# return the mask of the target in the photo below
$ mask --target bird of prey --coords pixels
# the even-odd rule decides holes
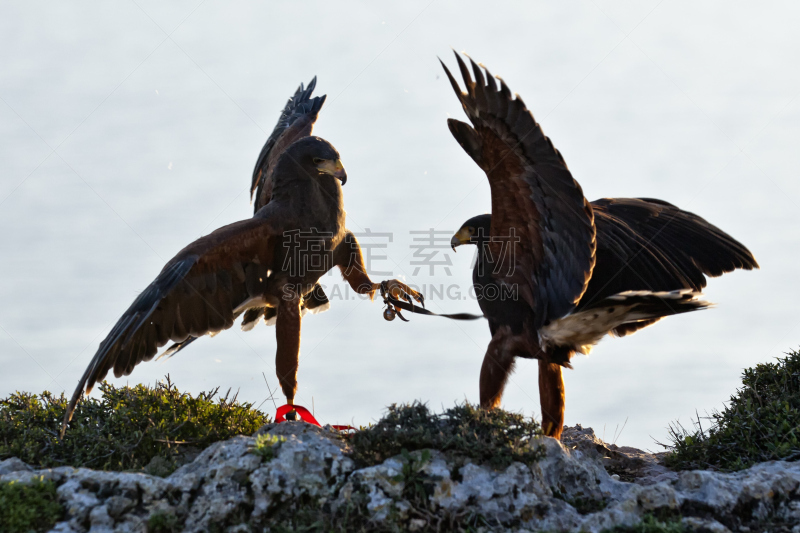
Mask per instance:
[[[62,426],[62,436],[85,387],[86,393],[112,369],[116,377],[130,374],[137,363],[150,360],[167,341],[177,342],[230,328],[238,314],[251,308],[268,306],[276,309],[276,374],[288,404],[293,404],[297,386],[302,304],[321,276],[336,265],[356,293],[373,295],[379,288],[410,302],[413,298],[422,303],[419,294],[397,280],[374,284],[366,273],[360,247],[353,234],[345,228],[342,189],[347,177],[338,153],[329,142],[315,136],[305,136],[291,143],[276,160],[272,169],[271,199],[252,218],[224,226],[188,245],[167,263],[155,280],[139,295],[101,343],[72,396]]]
[[[319,113],[326,99],[326,95],[311,98],[317,82],[316,75],[305,88],[302,83],[286,103],[277,123],[264,145],[257,159],[251,181],[251,200],[254,205],[254,214],[271,201],[274,169],[280,155],[293,143],[302,138],[310,136]],[[277,308],[266,306],[251,307],[244,311],[241,326],[243,331],[252,330],[262,318],[267,325],[274,325],[276,321]],[[317,283],[312,290],[304,297],[301,311],[303,315],[307,313],[315,314],[329,309],[330,303],[321,285]],[[185,341],[174,344],[162,353],[159,358],[173,356],[199,338],[190,335]]]
[[[759,268],[755,258],[745,246],[705,220],[664,201],[644,198],[622,198],[587,201],[565,162],[518,95],[513,96],[504,81],[470,59],[472,73],[460,56],[455,54],[466,88],[465,93],[445,65],[441,63],[472,125],[448,118],[450,133],[486,174],[490,184],[492,213],[470,218],[453,237],[450,245],[476,244],[479,251],[472,278],[481,308],[487,318],[492,336],[480,372],[480,406],[488,409],[498,407],[516,357],[538,359],[543,428],[548,435],[560,439],[564,417],[565,393],[561,367],[570,367],[570,358],[577,353],[586,353],[607,334],[623,337],[668,316],[706,308],[711,304],[699,298],[707,276],[718,276],[733,270]]]
[[[294,94],[287,102],[275,127],[262,148],[254,168],[251,185],[251,199],[254,205],[254,214],[271,200],[274,168],[279,157],[287,147],[297,140],[311,135],[313,128],[327,95],[311,98],[317,80],[315,75],[305,88],[302,82]],[[304,298],[302,312],[314,314],[326,311],[331,306],[322,286],[318,282],[309,294]],[[253,328],[262,317],[267,325],[275,325],[277,309],[266,307],[252,308],[245,312],[242,322],[242,330],[247,331]]]

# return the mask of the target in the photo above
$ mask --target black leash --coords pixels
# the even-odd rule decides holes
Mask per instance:
[[[439,314],[405,301],[394,298],[386,288],[385,282],[381,284],[381,293],[384,303],[388,307],[384,311],[384,316],[385,320],[390,321],[394,320],[395,316],[406,322],[410,322],[400,312],[401,309],[417,314],[442,317],[455,320],[474,320],[486,317],[483,315],[478,315],[467,313],[443,314]]]

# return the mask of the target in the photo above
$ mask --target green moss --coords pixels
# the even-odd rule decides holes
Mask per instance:
[[[0,401],[0,460],[15,456],[36,467],[50,467],[66,465],[82,466],[103,470],[144,470],[152,474],[167,475],[189,457],[213,443],[241,434],[251,434],[268,421],[268,417],[247,403],[238,403],[235,396],[216,398],[217,390],[201,393],[195,397],[180,391],[168,380],[151,388],[143,385],[117,388],[105,382],[101,384],[102,398],[85,398],[79,403],[64,439],[58,437],[67,402],[64,395],[56,396],[46,391],[39,395],[18,392]]]
[[[693,431],[688,431],[679,424],[673,424],[671,428],[671,452],[666,459],[667,466],[678,469],[714,468],[729,471],[740,470],[759,462],[774,460],[795,460],[800,458],[800,352],[794,351],[772,363],[761,364],[745,370],[743,376],[743,387],[733,395],[725,409],[711,414],[709,426],[704,429],[698,417]]]
[[[581,497],[569,498],[554,489],[553,496],[569,504],[578,511],[581,515],[589,514],[601,511],[607,507],[608,503],[603,499],[596,499],[588,497]]]
[[[409,405],[392,405],[385,416],[374,425],[355,433],[350,440],[352,458],[361,465],[375,465],[403,452],[434,448],[448,455],[469,458],[479,463],[488,464],[495,468],[504,468],[516,461],[530,463],[538,460],[543,454],[540,446],[531,443],[532,438],[542,434],[539,425],[532,419],[498,409],[486,411],[466,403],[447,410],[440,414],[432,414],[425,405],[417,402]]]
[[[651,515],[645,515],[640,523],[632,526],[617,526],[604,532],[605,533],[683,533],[689,530],[681,523],[680,518],[675,518],[662,521]]]
[[[403,490],[402,494],[404,499],[418,504],[418,506],[428,507],[428,498],[433,492],[433,480],[422,472],[422,468],[429,462],[431,456],[429,450],[423,450],[417,454],[412,455],[406,450],[402,450],[403,464],[401,473],[393,478],[394,482],[403,482]]]
[[[147,533],[178,533],[183,528],[180,519],[175,514],[170,512],[159,511],[152,514],[149,518],[147,524]]]
[[[261,434],[256,437],[254,446],[250,452],[259,455],[265,461],[271,460],[282,443],[286,440],[285,437],[268,434]]]
[[[2,531],[6,533],[24,533],[46,531],[50,529],[63,514],[63,508],[58,502],[55,485],[51,481],[40,478],[38,480],[30,483],[13,482],[0,484],[0,524],[2,524]]]

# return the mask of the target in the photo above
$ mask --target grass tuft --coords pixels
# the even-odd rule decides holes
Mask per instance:
[[[19,533],[42,532],[51,529],[63,514],[63,508],[58,502],[55,485],[51,481],[41,478],[31,483],[10,482],[0,484],[0,524],[2,524],[2,531],[6,533]]]
[[[394,476],[393,481],[403,483],[403,498],[411,502],[419,502],[427,508],[428,498],[433,492],[433,485],[429,477],[422,472],[422,468],[428,463],[431,457],[429,450],[422,450],[417,458],[413,456],[406,450],[402,450],[402,454],[404,459],[402,469],[400,474]]]
[[[146,528],[147,533],[179,533],[182,529],[182,525],[181,521],[174,513],[165,511],[159,511],[150,515]]]
[[[727,471],[741,470],[759,462],[774,460],[796,460],[800,457],[800,364],[800,352],[794,351],[772,363],[767,363],[743,370],[743,387],[733,395],[725,409],[711,414],[709,427],[703,429],[699,417],[691,432],[676,422],[670,428],[671,452],[666,458],[666,465],[676,469],[699,469],[712,468]]]
[[[238,403],[235,396],[217,397],[217,389],[195,396],[181,392],[168,380],[152,388],[143,385],[117,388],[105,382],[101,383],[102,398],[84,398],[78,405],[64,439],[59,439],[59,432],[67,401],[64,395],[56,396],[46,391],[39,395],[17,392],[0,401],[0,460],[16,456],[34,467],[81,466],[102,470],[143,471],[158,475],[167,475],[189,458],[211,444],[241,434],[250,435],[269,420],[267,416],[247,403]]]
[[[269,434],[261,434],[256,437],[254,446],[250,452],[262,457],[262,460],[267,461],[271,460],[282,443],[286,441],[286,438],[282,436],[276,436]]]
[[[434,449],[450,455],[465,457],[498,468],[505,468],[515,461],[529,463],[537,461],[544,454],[540,447],[531,443],[531,439],[542,434],[538,423],[519,414],[511,413],[498,409],[487,411],[465,403],[446,410],[440,414],[432,414],[424,404],[417,402],[406,405],[391,405],[386,415],[375,424],[354,434],[350,440],[352,458],[361,465],[375,465],[402,453],[425,449]]]

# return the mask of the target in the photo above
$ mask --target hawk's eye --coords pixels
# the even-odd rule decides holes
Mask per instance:
[[[324,159],[316,157],[312,159],[314,164],[319,164],[323,162],[324,160]]]

